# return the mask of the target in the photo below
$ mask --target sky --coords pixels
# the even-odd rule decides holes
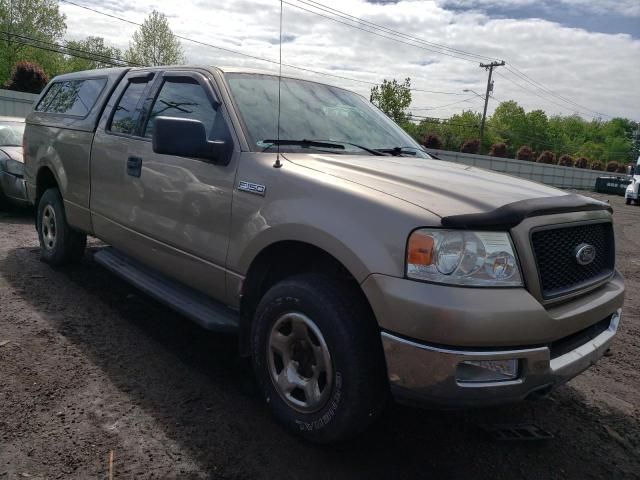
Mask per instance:
[[[321,0],[313,7],[310,0],[284,0],[282,57],[283,73],[341,86],[368,97],[371,86],[385,79],[411,78],[413,103],[410,110],[415,115],[444,118],[465,110],[482,111],[487,72],[478,63],[504,59],[506,66],[495,69],[493,95],[489,102],[489,114],[501,101],[515,100],[527,110],[543,109],[548,114],[578,114],[587,119],[622,116],[640,122],[640,0],[432,0],[428,1],[350,0]],[[190,1],[160,0],[72,0],[77,3],[139,23],[154,9],[165,14],[174,33],[227,50],[182,40],[188,63],[238,66],[278,71],[280,0],[200,0]],[[136,26],[61,2],[60,9],[67,17],[67,39],[80,39],[90,35],[103,36],[107,44],[126,49]],[[373,34],[354,28],[352,22],[326,13],[327,6],[397,32]],[[269,60],[263,61],[232,53],[230,50]],[[310,11],[334,18],[348,25],[315,14]],[[420,43],[399,33],[418,38]]]

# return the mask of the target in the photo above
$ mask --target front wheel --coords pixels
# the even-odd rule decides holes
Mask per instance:
[[[45,191],[38,204],[37,215],[37,228],[40,244],[41,260],[55,266],[60,266],[82,259],[86,244],[86,235],[71,228],[67,223],[62,196],[57,188],[52,188]]]
[[[630,198],[626,198],[626,205],[630,205],[632,201],[632,199]]]
[[[388,390],[381,344],[377,327],[368,308],[351,287],[329,277],[318,274],[304,274],[281,281],[267,292],[258,306],[252,332],[252,354],[255,372],[263,394],[276,418],[288,429],[309,440],[318,443],[328,443],[347,439],[361,432],[375,420],[385,405]]]

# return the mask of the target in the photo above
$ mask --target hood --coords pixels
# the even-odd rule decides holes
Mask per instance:
[[[295,154],[286,153],[284,157],[297,165],[312,169],[362,185],[413,204],[442,217],[488,213],[508,204],[535,199],[570,196],[566,192],[534,182],[511,176],[470,166],[438,160],[380,156]]]
[[[10,158],[23,164],[23,150],[21,146],[0,146],[0,151],[6,155]]]
[[[611,205],[583,196],[569,193],[534,182],[507,175],[468,166],[438,160],[374,156],[354,156],[299,154],[286,154],[285,158],[298,165],[359,184],[418,206],[440,217],[443,226],[453,228],[468,228],[488,230],[500,230],[512,228],[528,217],[578,211],[605,210],[612,212]]]

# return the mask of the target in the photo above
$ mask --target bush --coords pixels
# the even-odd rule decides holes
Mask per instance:
[[[599,161],[593,161],[591,165],[591,170],[602,171],[603,171],[603,166],[601,162]]]
[[[617,167],[616,173],[626,174],[628,170],[628,166],[621,164]]]
[[[466,140],[462,145],[460,151],[463,153],[468,153],[475,154],[479,153],[480,147],[480,140],[478,139],[469,139],[471,140]]]
[[[554,153],[550,151],[546,150],[540,154],[540,155],[537,160],[538,163],[549,164],[555,164],[556,162],[556,158]]]
[[[606,171],[609,172],[616,172],[618,169],[619,165],[618,163],[614,161],[611,161],[606,164]]]
[[[579,157],[575,162],[575,167],[578,168],[584,169],[588,168],[588,167],[590,163],[589,159],[588,159],[584,157]]]
[[[5,88],[16,91],[39,94],[49,81],[48,77],[39,65],[35,63],[24,61],[16,63],[13,68],[10,77],[5,84]]]
[[[490,156],[503,158],[507,157],[507,147],[505,143],[496,143],[491,146],[489,153]]]
[[[533,161],[535,160],[535,156],[533,150],[528,146],[521,146],[518,150],[516,155],[516,159],[521,160],[529,161]]]
[[[443,143],[442,139],[439,135],[435,134],[428,134],[425,138],[423,142],[424,147],[432,149],[442,149],[443,145]]]
[[[558,164],[559,166],[572,167],[574,166],[574,159],[571,155],[565,154],[559,158]]]

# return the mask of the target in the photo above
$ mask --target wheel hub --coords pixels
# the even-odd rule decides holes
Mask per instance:
[[[44,247],[49,251],[55,247],[57,231],[56,230],[56,224],[55,211],[51,205],[46,205],[43,211],[41,223],[41,230],[43,242]]]
[[[329,351],[323,336],[316,324],[308,317],[301,313],[296,312],[283,315],[275,322],[270,333],[267,353],[271,379],[276,390],[286,403],[297,411],[308,413],[321,409],[327,402],[331,393],[333,377],[333,369]]]

